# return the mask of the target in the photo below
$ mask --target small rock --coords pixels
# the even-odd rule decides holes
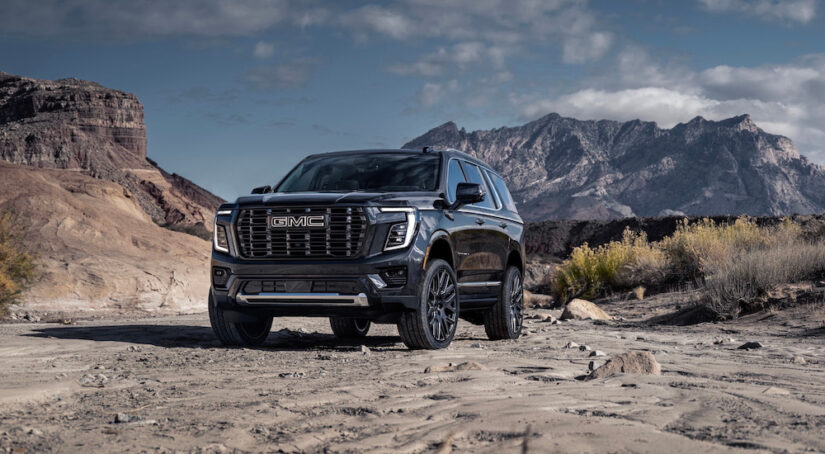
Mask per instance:
[[[305,373],[301,372],[281,372],[283,373],[279,373],[279,377],[282,378],[303,378]]]
[[[760,342],[751,341],[743,344],[738,347],[738,349],[745,350],[758,349],[763,348],[763,346]]]
[[[797,355],[793,357],[792,362],[795,364],[799,365],[803,365],[807,364],[807,360],[804,357]]]
[[[566,349],[570,349],[577,348],[581,347],[577,343],[570,341],[565,346]]]
[[[620,374],[661,375],[661,367],[651,352],[643,351],[631,351],[614,357],[610,359],[604,364],[592,372],[588,379],[598,379]]]
[[[38,429],[33,427],[31,428],[24,429],[28,435],[36,436],[41,438],[44,434],[44,433]]]
[[[466,362],[456,365],[452,363],[448,363],[447,365],[431,366],[427,367],[424,372],[426,373],[447,372],[463,371],[472,370],[486,370],[486,367],[478,363],[470,361],[471,362]]]
[[[124,424],[134,422],[143,419],[138,416],[134,415],[129,415],[125,413],[116,413],[113,423],[118,424]]]
[[[586,345],[581,345],[580,347],[579,345],[579,350],[582,351],[590,351],[592,350],[591,347],[590,347]]]
[[[560,319],[563,320],[573,319],[580,320],[588,319],[595,320],[610,320],[613,318],[593,303],[582,299],[574,299],[566,305]]]
[[[599,357],[606,356],[606,353],[602,352],[604,351],[597,350],[595,350],[591,352],[589,356],[592,357]]]
[[[480,349],[484,349],[484,346],[480,343],[473,343],[469,345],[469,348]]]
[[[361,345],[360,349],[362,354],[366,356],[368,356],[371,354],[371,350],[366,346],[365,345]]]
[[[590,361],[588,365],[588,371],[592,371],[595,370],[596,366],[595,365],[595,361]]]
[[[787,390],[782,388],[771,386],[764,390],[762,394],[773,395],[791,395],[790,391]]]
[[[553,315],[549,314],[545,314],[547,315],[543,315],[540,319],[541,322],[548,323],[552,323],[556,322],[556,318]]]
[[[26,313],[23,317],[23,319],[32,322],[40,322],[41,318],[38,316],[30,313]]]

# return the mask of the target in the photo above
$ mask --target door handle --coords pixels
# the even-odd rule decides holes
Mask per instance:
[[[503,228],[501,229],[506,229],[508,226],[508,224],[503,222],[499,224],[499,227]]]
[[[475,221],[477,225],[482,225],[486,222],[484,220],[480,218],[475,218],[477,219]]]

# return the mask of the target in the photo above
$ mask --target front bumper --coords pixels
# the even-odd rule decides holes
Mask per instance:
[[[212,295],[217,305],[223,309],[247,313],[263,313],[274,316],[348,316],[380,319],[384,316],[418,308],[418,289],[424,252],[420,246],[414,244],[403,251],[382,253],[370,257],[346,260],[246,260],[216,251],[212,252]],[[406,284],[381,288],[368,276],[378,275],[387,270],[406,268]],[[224,274],[216,278],[216,272]]]

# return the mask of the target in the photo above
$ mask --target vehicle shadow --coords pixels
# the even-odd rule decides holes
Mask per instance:
[[[132,344],[152,345],[169,348],[225,348],[220,345],[210,327],[195,326],[139,324],[135,325],[84,326],[67,326],[38,328],[22,336],[33,337],[84,340],[103,342],[120,342]],[[286,329],[271,332],[265,344],[257,349],[280,351],[303,350],[351,351],[360,349],[360,345],[385,350],[406,350],[398,336],[368,336],[362,339],[351,340],[339,339],[331,334],[313,332],[307,333]]]

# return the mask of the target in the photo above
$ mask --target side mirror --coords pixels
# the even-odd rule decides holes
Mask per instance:
[[[463,205],[478,203],[484,200],[485,194],[480,184],[474,183],[461,182],[457,184],[456,196],[456,200],[451,208],[455,209]]]
[[[252,189],[251,194],[263,194],[271,192],[272,189],[270,185],[267,185],[258,187]]]

